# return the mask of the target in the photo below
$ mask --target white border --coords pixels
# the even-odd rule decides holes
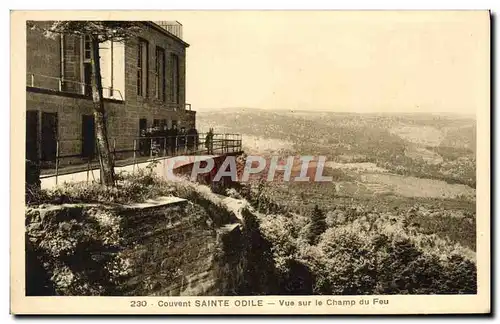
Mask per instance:
[[[491,9],[498,14],[500,6],[498,1],[489,0],[463,1],[440,1],[436,0],[406,1],[366,1],[354,0],[341,2],[337,1],[320,1],[316,0],[300,1],[291,0],[284,2],[266,0],[240,1],[236,2],[215,0],[208,2],[199,0],[167,1],[155,1],[151,3],[140,2],[140,8],[137,7],[137,1],[108,1],[90,0],[83,2],[67,2],[63,3],[53,0],[42,1],[6,1],[2,3],[13,9],[39,9],[43,10],[52,9],[195,9],[409,9]],[[10,63],[10,51],[1,51],[2,58],[3,92],[2,98],[4,102],[2,111],[5,115],[0,119],[2,132],[0,138],[4,149],[10,147],[10,116],[8,107],[10,106],[10,79],[9,75]],[[2,220],[6,232],[9,228],[9,193],[10,189],[8,181],[9,177],[10,161],[2,158],[2,184],[0,195],[4,212]],[[7,314],[6,307],[9,303],[9,285],[8,276],[10,266],[5,266],[0,268],[2,272],[2,305],[4,305],[3,320],[12,321],[12,317]],[[8,11],[4,9],[1,21],[3,25],[2,31],[4,40],[10,39],[10,24]],[[10,244],[10,235],[2,235],[3,242],[2,246],[6,253]],[[494,150],[498,150],[498,142],[495,133]],[[494,83],[493,91],[498,92],[498,84]],[[492,200],[498,200],[500,196],[497,192]],[[252,320],[261,322],[268,319],[260,318]],[[368,318],[361,321],[372,322],[374,318]],[[499,35],[495,31],[495,42],[497,43]],[[498,231],[498,220],[494,229]],[[179,319],[168,318],[169,321],[175,321]],[[498,258],[498,248],[494,255]],[[89,319],[93,321],[101,321],[101,319]],[[492,305],[494,309],[498,309],[497,305]],[[443,320],[440,318],[435,318],[431,320]],[[495,286],[495,292],[498,285],[498,280]],[[335,318],[330,318],[326,320],[335,320]],[[495,234],[491,238],[495,240]],[[496,23],[498,26],[498,15]],[[495,215],[494,210],[491,215]],[[3,255],[7,257],[7,253]]]

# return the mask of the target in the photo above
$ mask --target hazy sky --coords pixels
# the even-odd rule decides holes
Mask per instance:
[[[313,11],[205,12],[171,12],[166,20],[178,20],[184,25],[183,38],[191,45],[187,53],[187,100],[193,105],[193,109],[235,107],[246,107],[284,109],[306,109],[363,112],[380,111],[462,112],[469,114],[488,105],[489,87],[489,23],[487,12],[363,12]]]

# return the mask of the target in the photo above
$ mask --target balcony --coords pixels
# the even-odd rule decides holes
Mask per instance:
[[[86,83],[68,80],[61,78],[31,73],[27,73],[26,84],[27,87],[42,89],[58,92],[76,94],[90,97],[92,96],[91,85]],[[115,88],[107,87],[103,87],[103,98],[112,99],[122,101],[124,100],[121,91]]]
[[[184,111],[188,112],[195,113],[194,109],[193,111],[190,103],[181,104],[177,103],[164,103],[163,101],[162,105],[166,107],[167,107],[167,109],[175,111]]]

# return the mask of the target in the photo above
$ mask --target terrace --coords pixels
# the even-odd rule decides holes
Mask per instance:
[[[123,168],[128,171],[134,171],[138,165],[155,161],[159,161],[179,156],[198,156],[202,155],[219,156],[231,154],[240,154],[242,151],[242,139],[241,134],[228,134],[214,133],[212,140],[207,140],[207,133],[200,133],[197,135],[184,135],[165,137],[139,137],[132,140],[132,149],[117,149],[116,139],[110,139],[110,150],[115,162],[115,166],[119,168]],[[64,147],[71,147],[72,141],[57,141],[56,146],[56,153],[52,161],[42,161],[41,180],[50,178],[50,182],[56,185],[60,182],[59,177],[66,175],[77,174],[78,181],[96,181],[96,176],[95,172],[99,173],[99,165],[98,156],[94,153],[89,156],[84,156],[81,154],[65,154]]]

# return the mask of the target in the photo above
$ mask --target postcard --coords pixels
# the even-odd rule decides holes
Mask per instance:
[[[490,11],[11,11],[11,314],[478,314],[491,312],[490,295]]]

